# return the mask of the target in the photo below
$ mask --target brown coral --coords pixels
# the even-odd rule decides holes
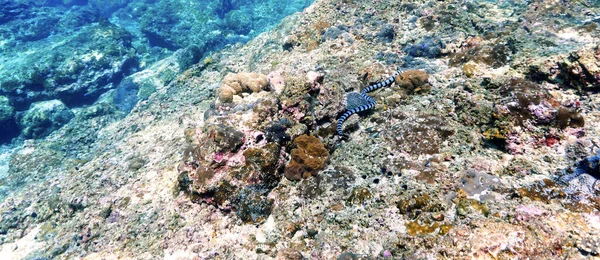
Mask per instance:
[[[402,73],[395,77],[395,83],[401,88],[405,89],[409,93],[417,93],[429,91],[431,87],[428,83],[428,77],[427,73],[422,71],[416,70],[410,70]]]
[[[285,169],[284,175],[291,180],[298,180],[316,175],[318,171],[323,168],[328,158],[329,154],[319,139],[313,136],[301,135],[294,140],[294,144],[298,147],[291,150],[291,161]]]
[[[224,103],[229,103],[233,102],[233,98],[235,95],[239,95],[243,92],[259,92],[265,89],[268,85],[267,76],[263,74],[257,73],[241,73],[233,74],[229,73],[223,80],[221,86],[218,91],[219,102],[220,101]]]

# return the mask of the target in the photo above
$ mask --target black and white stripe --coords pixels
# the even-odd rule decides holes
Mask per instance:
[[[347,118],[353,114],[367,110],[372,108],[375,106],[375,102],[370,102],[372,103],[369,103],[347,111],[339,118],[337,127],[337,131],[338,135],[342,136],[343,134],[342,128],[343,124]]]
[[[338,119],[337,130],[338,135],[343,136],[342,128],[343,124],[347,119],[350,116],[355,113],[361,112],[372,108],[375,106],[376,100],[368,95],[367,93],[381,88],[390,86],[394,81],[396,76],[398,76],[402,71],[398,70],[391,76],[385,80],[369,86],[363,89],[360,93],[361,97],[363,97],[367,102],[367,104],[362,105],[358,107],[348,110]]]

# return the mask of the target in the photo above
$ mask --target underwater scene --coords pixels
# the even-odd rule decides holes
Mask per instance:
[[[600,0],[399,1],[395,0],[0,0],[0,259],[191,259],[600,259]]]

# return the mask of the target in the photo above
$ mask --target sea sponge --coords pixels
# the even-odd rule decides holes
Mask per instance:
[[[221,102],[225,103],[229,103],[233,102],[233,97],[236,93],[235,89],[228,85],[223,85],[219,90],[218,97]]]
[[[220,101],[224,103],[229,103],[233,102],[233,95],[239,95],[243,92],[259,92],[265,89],[268,85],[267,76],[263,74],[257,73],[241,73],[233,74],[229,73],[223,80],[218,92],[218,96]]]
[[[326,164],[329,154],[328,150],[324,146],[319,139],[313,136],[302,135],[293,140],[297,148],[291,150],[291,161],[285,169],[284,174],[289,180],[298,180],[316,175]]]
[[[425,92],[430,91],[431,87],[428,83],[428,76],[426,72],[417,70],[409,70],[400,74],[395,77],[395,83],[401,88],[405,89],[409,94]]]

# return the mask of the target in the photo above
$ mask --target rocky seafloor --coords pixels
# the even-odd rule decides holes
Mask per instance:
[[[102,99],[78,111],[70,121],[44,139],[28,140],[8,157],[8,173],[2,185],[23,187],[8,194],[0,207],[1,257],[32,259],[58,258],[109,259],[586,259],[597,258],[600,252],[600,165],[598,94],[600,86],[600,5],[593,1],[335,1],[323,0],[288,18],[272,30],[243,45],[232,45],[180,71],[177,61],[191,49],[182,49],[144,70],[128,76],[126,83],[152,82],[154,91],[135,105],[123,120],[110,117],[114,104]],[[399,71],[391,86],[367,93],[376,100],[374,108],[351,116],[343,123],[343,138],[336,133],[337,119],[347,110],[367,104],[354,93]]]

